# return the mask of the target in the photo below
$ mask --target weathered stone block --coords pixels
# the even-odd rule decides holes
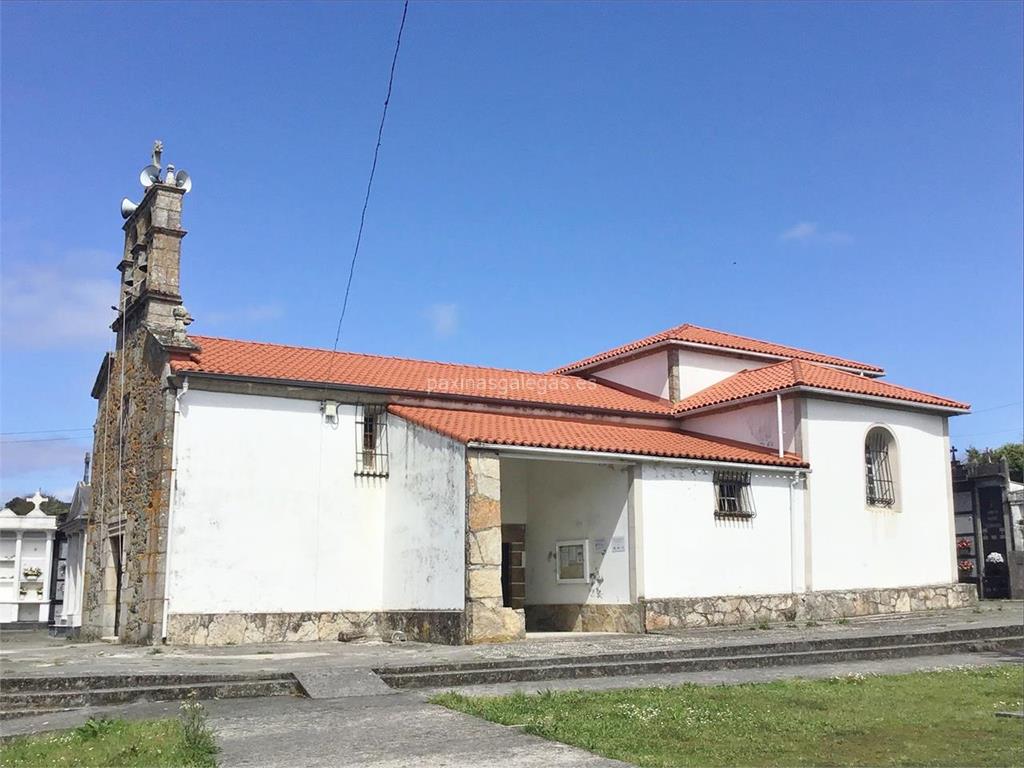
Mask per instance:
[[[501,566],[501,534],[499,526],[476,532],[467,532],[467,566],[480,565],[488,565]]]
[[[502,598],[501,572],[500,567],[494,566],[472,567],[468,572],[467,597],[472,599],[481,598]]]
[[[507,608],[491,608],[474,602],[467,605],[467,631],[466,642],[470,644],[507,642],[525,638],[525,615],[523,611]]]
[[[495,527],[501,525],[501,509],[499,501],[478,494],[471,497],[469,503],[469,528],[473,531],[478,531]]]

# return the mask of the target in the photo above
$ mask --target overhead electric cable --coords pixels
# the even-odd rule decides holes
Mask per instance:
[[[363,204],[342,305],[332,350],[336,352],[339,344],[343,321],[347,310],[354,273],[362,238],[367,211],[382,141],[383,133],[393,86],[398,56],[399,52],[408,9],[408,0],[405,0],[391,65],[386,95],[379,124],[377,138]]]

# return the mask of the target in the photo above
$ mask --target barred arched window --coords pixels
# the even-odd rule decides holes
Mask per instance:
[[[893,508],[896,504],[898,459],[895,440],[891,432],[887,428],[875,426],[869,430],[865,439],[865,462],[866,500],[869,507]]]

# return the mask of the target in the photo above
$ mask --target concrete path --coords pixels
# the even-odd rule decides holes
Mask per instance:
[[[222,751],[219,761],[224,768],[255,766],[274,768],[348,766],[395,768],[420,765],[512,768],[544,766],[614,766],[622,764],[564,745],[428,704],[432,690],[330,699],[284,697],[206,701],[205,705]],[[788,678],[824,678],[854,674],[896,674],[924,670],[1023,662],[1017,656],[994,653],[978,653],[766,669],[725,670],[708,672],[462,687],[458,691],[465,695],[497,695],[519,690],[530,693],[540,690],[591,690],[693,684],[712,685],[749,683]],[[97,716],[143,719],[177,716],[178,705],[175,701],[86,709],[0,722],[0,734],[9,735],[70,728]]]
[[[1017,602],[984,603],[981,609],[868,619],[810,627],[777,625],[768,631],[748,627],[692,631],[676,635],[534,634],[525,641],[505,645],[456,647],[409,643],[397,645],[377,644],[310,643],[212,648],[154,648],[74,643],[35,636],[4,633],[0,640],[0,672],[3,676],[20,675],[52,676],[140,673],[232,673],[262,670],[295,673],[314,698],[284,697],[204,701],[220,745],[222,766],[368,766],[382,768],[428,765],[515,768],[519,766],[611,766],[620,764],[583,751],[428,704],[432,691],[397,691],[387,688],[372,672],[373,667],[437,662],[537,658],[742,644],[1002,625],[1024,621],[1024,604]],[[463,695],[487,695],[548,690],[599,690],[686,684],[735,684],[797,677],[816,678],[856,674],[896,674],[926,669],[1022,662],[1018,655],[993,653],[974,653],[819,665],[500,684],[459,688]],[[138,719],[177,716],[176,701],[93,708],[0,721],[0,734],[9,735],[75,727],[94,715]]]
[[[267,698],[210,719],[222,749],[220,764],[225,768],[245,767],[278,768],[333,766],[371,766],[375,768],[397,768],[401,766],[454,766],[507,768],[561,766],[620,766],[625,765],[560,743],[548,741],[519,731],[426,703],[419,697],[401,695],[385,697],[352,698],[319,702],[308,700],[295,701],[288,707],[275,706]]]
[[[532,633],[523,641],[498,645],[448,646],[409,642],[393,645],[377,641],[350,643],[332,641],[215,647],[123,646],[100,643],[78,643],[31,634],[4,632],[0,637],[0,676],[54,676],[116,674],[290,672],[299,676],[388,666],[463,661],[525,659],[734,645],[857,636],[1024,623],[1024,601],[984,601],[979,608],[869,617],[842,623],[772,625],[768,631],[749,626],[686,630],[675,634],[634,635],[607,633]],[[351,677],[354,695],[372,693],[356,675]]]
[[[625,765],[573,747],[550,741],[427,703],[422,693],[321,700],[287,697],[203,701],[221,751],[217,759],[221,768],[331,768],[343,766],[365,766],[369,768],[392,768],[420,766],[456,766],[470,768],[527,768],[579,766],[601,768]],[[0,722],[0,732],[3,736],[76,727],[90,717],[114,717],[134,720],[177,717],[179,705],[175,701],[95,708]]]

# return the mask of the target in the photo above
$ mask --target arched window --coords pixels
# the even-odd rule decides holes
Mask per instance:
[[[866,500],[869,507],[893,508],[896,504],[897,494],[897,476],[898,462],[895,439],[890,431],[883,427],[874,427],[869,430],[865,439],[865,462]]]

